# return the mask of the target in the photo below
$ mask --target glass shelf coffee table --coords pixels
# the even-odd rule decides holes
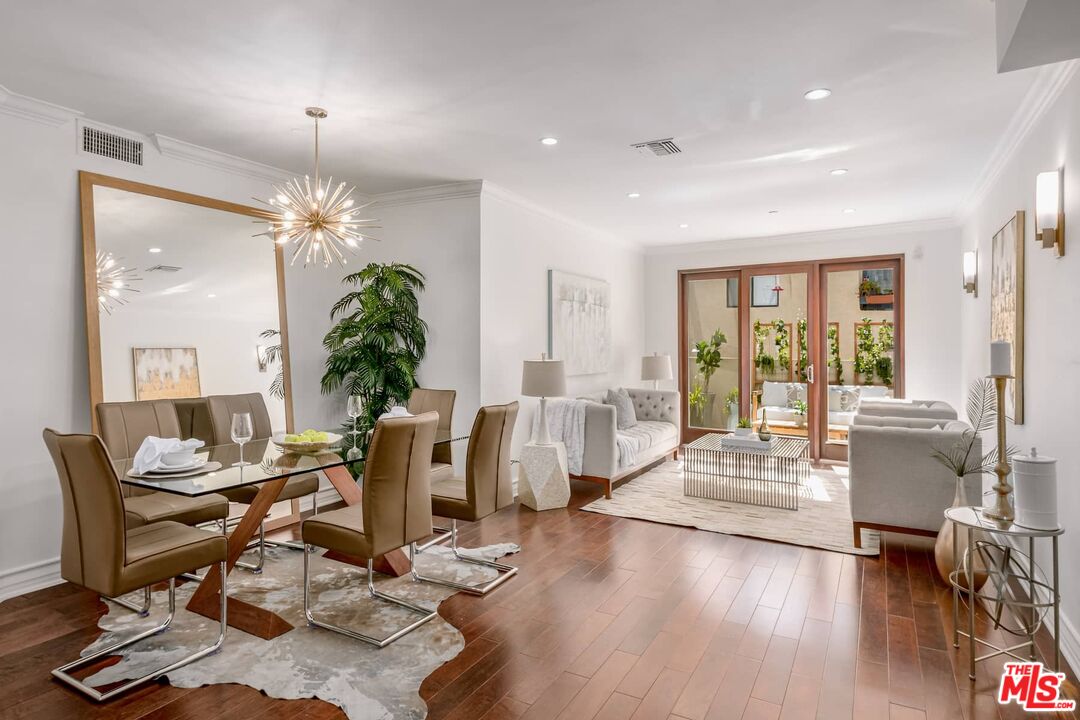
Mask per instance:
[[[724,434],[708,434],[683,447],[684,495],[688,496],[783,509],[798,510],[801,490],[809,478],[810,466],[808,454],[809,441],[803,438],[775,437],[770,448],[765,450],[726,446],[723,442]]]

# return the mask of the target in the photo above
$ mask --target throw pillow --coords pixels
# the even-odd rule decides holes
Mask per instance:
[[[616,415],[617,429],[624,430],[634,426],[637,424],[636,414],[632,402],[626,389],[624,388],[609,389],[605,396],[604,403],[615,407],[616,411]]]

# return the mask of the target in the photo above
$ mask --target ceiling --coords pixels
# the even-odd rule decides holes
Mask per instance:
[[[294,171],[309,167],[312,136],[302,108],[317,103],[331,112],[323,127],[324,167],[369,194],[480,177],[593,227],[648,245],[767,235],[951,216],[970,193],[1034,78],[1032,69],[996,75],[994,5],[986,0],[707,0],[685,1],[599,0],[571,3],[420,0],[413,2],[198,0],[177,4],[115,0],[3,2],[8,6],[0,33],[0,83],[17,92],[81,110],[94,119],[145,133],[159,133]],[[640,155],[631,143],[673,136],[684,152],[667,158]],[[832,89],[831,98],[809,103],[802,93],[818,86]],[[552,148],[537,142],[544,135],[560,139]],[[828,174],[834,168],[850,169],[842,178]]]

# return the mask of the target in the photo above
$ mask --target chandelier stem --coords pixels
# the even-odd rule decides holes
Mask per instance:
[[[319,120],[317,116],[315,119],[315,167],[316,193],[321,188],[320,179],[319,156]]]

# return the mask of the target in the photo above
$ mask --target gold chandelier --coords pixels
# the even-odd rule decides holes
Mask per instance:
[[[96,251],[96,280],[99,308],[110,315],[115,308],[128,303],[124,293],[139,292],[136,288],[130,286],[132,282],[137,282],[141,280],[136,274],[136,269],[117,265],[118,259],[113,257],[111,253]]]
[[[348,262],[343,252],[353,253],[364,239],[375,239],[361,231],[379,227],[376,220],[357,217],[357,212],[372,203],[356,206],[352,195],[356,187],[347,188],[344,181],[332,187],[332,177],[323,184],[319,170],[319,147],[318,120],[327,118],[327,110],[316,107],[310,107],[304,112],[315,121],[315,173],[314,182],[306,175],[302,182],[296,177],[283,186],[274,186],[274,196],[267,202],[277,210],[267,214],[271,233],[277,243],[283,245],[291,242],[295,246],[290,263],[294,263],[299,256],[304,255],[304,265],[321,260],[325,268],[335,261],[343,266]]]

